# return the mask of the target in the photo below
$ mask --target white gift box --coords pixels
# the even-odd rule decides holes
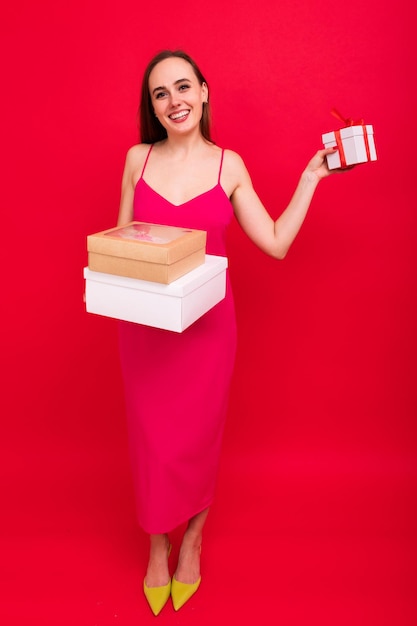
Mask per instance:
[[[182,332],[225,297],[226,285],[226,270],[228,262],[226,257],[206,255],[204,264],[196,268],[169,284],[164,284],[98,272],[84,267],[86,312],[177,332]]]
[[[353,125],[341,129],[337,131],[332,131],[322,135],[322,139],[325,149],[339,145],[339,150],[331,154],[327,155],[327,163],[330,170],[338,168],[343,168],[352,165],[377,160],[374,138],[373,125]]]

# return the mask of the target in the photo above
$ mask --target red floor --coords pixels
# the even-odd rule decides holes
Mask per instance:
[[[124,439],[86,444],[40,435],[17,446],[3,439],[2,456],[6,475],[2,479],[6,508],[2,516],[1,546],[3,579],[0,623],[5,626],[41,624],[45,626],[90,626],[159,624],[196,625],[240,624],[296,626],[415,626],[417,622],[416,504],[417,476],[415,462],[402,458],[343,458],[303,451],[278,455],[265,451],[259,458],[237,455],[226,440],[216,502],[207,523],[202,556],[202,584],[196,596],[177,614],[169,603],[157,619],[150,613],[140,589],[146,563],[146,538],[136,527]],[[174,547],[170,563],[176,563],[178,532],[172,536]]]

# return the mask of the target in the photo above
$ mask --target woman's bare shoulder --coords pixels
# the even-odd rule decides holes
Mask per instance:
[[[244,182],[250,180],[249,174],[243,159],[237,152],[229,149],[225,149],[224,154],[223,169],[225,177],[229,180],[233,188],[235,188]]]
[[[133,167],[137,166],[145,160],[150,148],[150,144],[135,144],[128,149],[126,156],[126,163]]]
[[[242,164],[243,160],[241,156],[235,151],[227,148],[225,148],[224,151],[224,158],[228,161],[233,164]]]
[[[139,178],[144,166],[150,148],[150,144],[136,144],[129,148],[126,154],[124,173],[123,177],[127,184],[128,182],[134,186]]]
[[[229,149],[224,149],[224,166],[229,173],[239,176],[246,175],[247,173],[247,169],[243,159],[238,153],[234,151]]]

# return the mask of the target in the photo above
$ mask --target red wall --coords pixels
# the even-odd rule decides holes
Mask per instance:
[[[61,450],[72,440],[87,446],[98,440],[124,440],[123,409],[114,322],[84,313],[82,268],[87,262],[85,235],[115,225],[125,152],[136,140],[135,119],[141,75],[150,56],[163,47],[182,47],[196,58],[210,82],[216,141],[239,152],[247,163],[257,191],[274,217],[286,204],[308,159],[321,145],[321,134],[339,126],[329,113],[333,105],[345,114],[373,124],[379,160],[321,182],[305,225],[285,261],[276,262],[260,254],[234,223],[229,232],[230,267],[237,302],[240,343],[225,443],[226,453],[243,457],[259,450],[306,462],[313,455],[328,467],[371,462],[415,468],[416,432],[416,202],[414,169],[415,97],[410,88],[413,82],[411,1],[400,0],[383,8],[380,2],[353,0],[348,4],[286,0],[174,3],[161,0],[155,4],[85,0],[62,4],[48,0],[8,6],[0,27],[4,58],[2,110],[2,213],[7,222],[2,244],[2,345],[7,423],[4,453],[16,462],[15,435],[30,443],[46,437]]]

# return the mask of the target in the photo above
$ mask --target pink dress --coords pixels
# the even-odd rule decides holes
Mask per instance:
[[[120,355],[125,388],[130,452],[132,463],[139,525],[147,532],[153,534],[168,532],[208,507],[213,502],[229,390],[236,350],[236,328],[233,298],[227,276],[226,298],[181,334],[126,322],[120,322]],[[134,220],[207,230],[207,253],[225,256],[225,231],[233,215],[233,208],[220,183],[223,154],[222,150],[217,184],[210,190],[179,206],[174,205],[153,190],[143,178],[152,145],[134,194]]]

